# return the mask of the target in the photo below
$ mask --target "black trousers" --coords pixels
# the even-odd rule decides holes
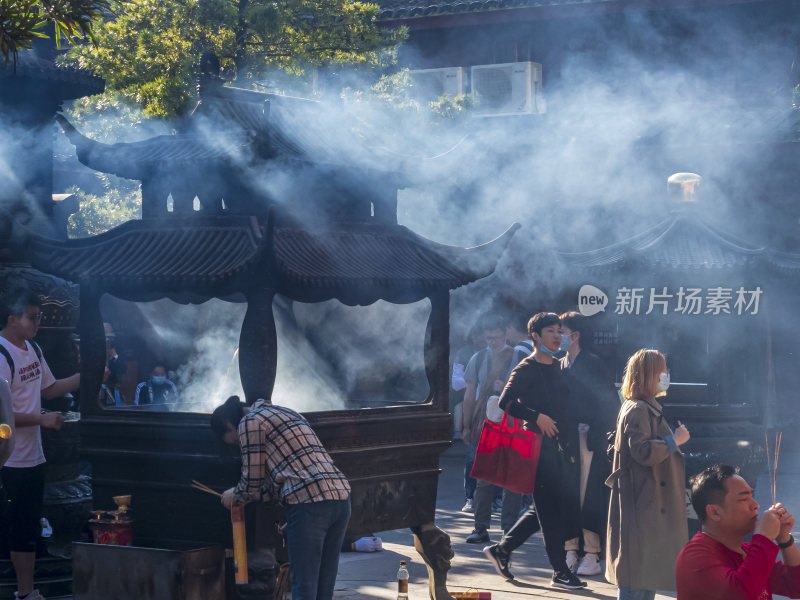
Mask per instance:
[[[40,520],[42,516],[44,485],[44,465],[22,468],[2,467],[2,479],[6,494],[7,503],[3,517],[3,529],[9,544],[9,550],[13,552],[36,552],[41,530]]]
[[[533,495],[534,503],[519,519],[498,544],[504,552],[510,552],[522,545],[530,537],[541,529],[544,537],[546,553],[554,572],[562,572],[568,570],[566,563],[565,540],[575,536],[579,529],[575,509],[576,499],[572,497],[572,479],[578,476],[573,464],[560,458],[555,442],[545,439],[542,446]]]

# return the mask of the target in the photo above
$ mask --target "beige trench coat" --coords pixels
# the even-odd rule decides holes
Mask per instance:
[[[623,404],[618,415],[612,473],[605,483],[611,488],[606,547],[606,579],[619,587],[652,590],[675,590],[675,564],[679,552],[688,539],[688,525],[686,507],[684,458],[680,450],[671,453],[665,438],[673,433],[661,413],[661,406],[654,398],[646,400],[627,400]]]

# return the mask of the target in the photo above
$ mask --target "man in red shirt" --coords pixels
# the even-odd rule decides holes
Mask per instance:
[[[680,552],[676,564],[677,600],[772,600],[772,593],[800,599],[800,552],[791,534],[796,519],[779,502],[762,514],[758,514],[759,505],[752,496],[752,489],[738,473],[738,468],[725,465],[716,465],[691,478],[692,504],[702,524],[702,531],[696,534]],[[743,543],[744,537],[753,532],[751,543]],[[783,554],[783,562],[775,562],[779,551]]]

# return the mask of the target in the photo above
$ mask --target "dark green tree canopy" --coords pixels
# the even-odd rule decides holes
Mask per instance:
[[[11,60],[15,65],[18,51],[31,49],[36,39],[49,37],[42,31],[50,24],[54,25],[56,46],[60,47],[62,39],[71,42],[87,37],[95,41],[93,28],[97,21],[111,14],[111,0],[0,0],[0,51],[3,55],[6,68]]]
[[[142,105],[148,115],[165,117],[183,114],[191,105],[198,62],[203,54],[211,52],[219,57],[225,79],[244,86],[275,66],[298,75],[310,67],[335,64],[378,65],[391,56],[391,49],[406,36],[404,31],[379,29],[376,23],[378,5],[347,0],[133,0],[114,7],[117,17],[97,25],[95,33],[97,44],[77,46],[69,51],[62,63],[89,70],[105,78],[108,91],[127,97]]]

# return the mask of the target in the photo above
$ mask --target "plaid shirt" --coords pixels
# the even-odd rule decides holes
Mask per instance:
[[[234,498],[238,502],[266,501],[276,499],[288,504],[294,504],[333,500],[344,500],[349,497],[350,485],[342,473],[334,466],[333,461],[305,419],[298,413],[288,408],[272,405],[263,400],[257,400],[247,415],[239,422],[238,431],[242,456],[242,476],[234,491]]]

